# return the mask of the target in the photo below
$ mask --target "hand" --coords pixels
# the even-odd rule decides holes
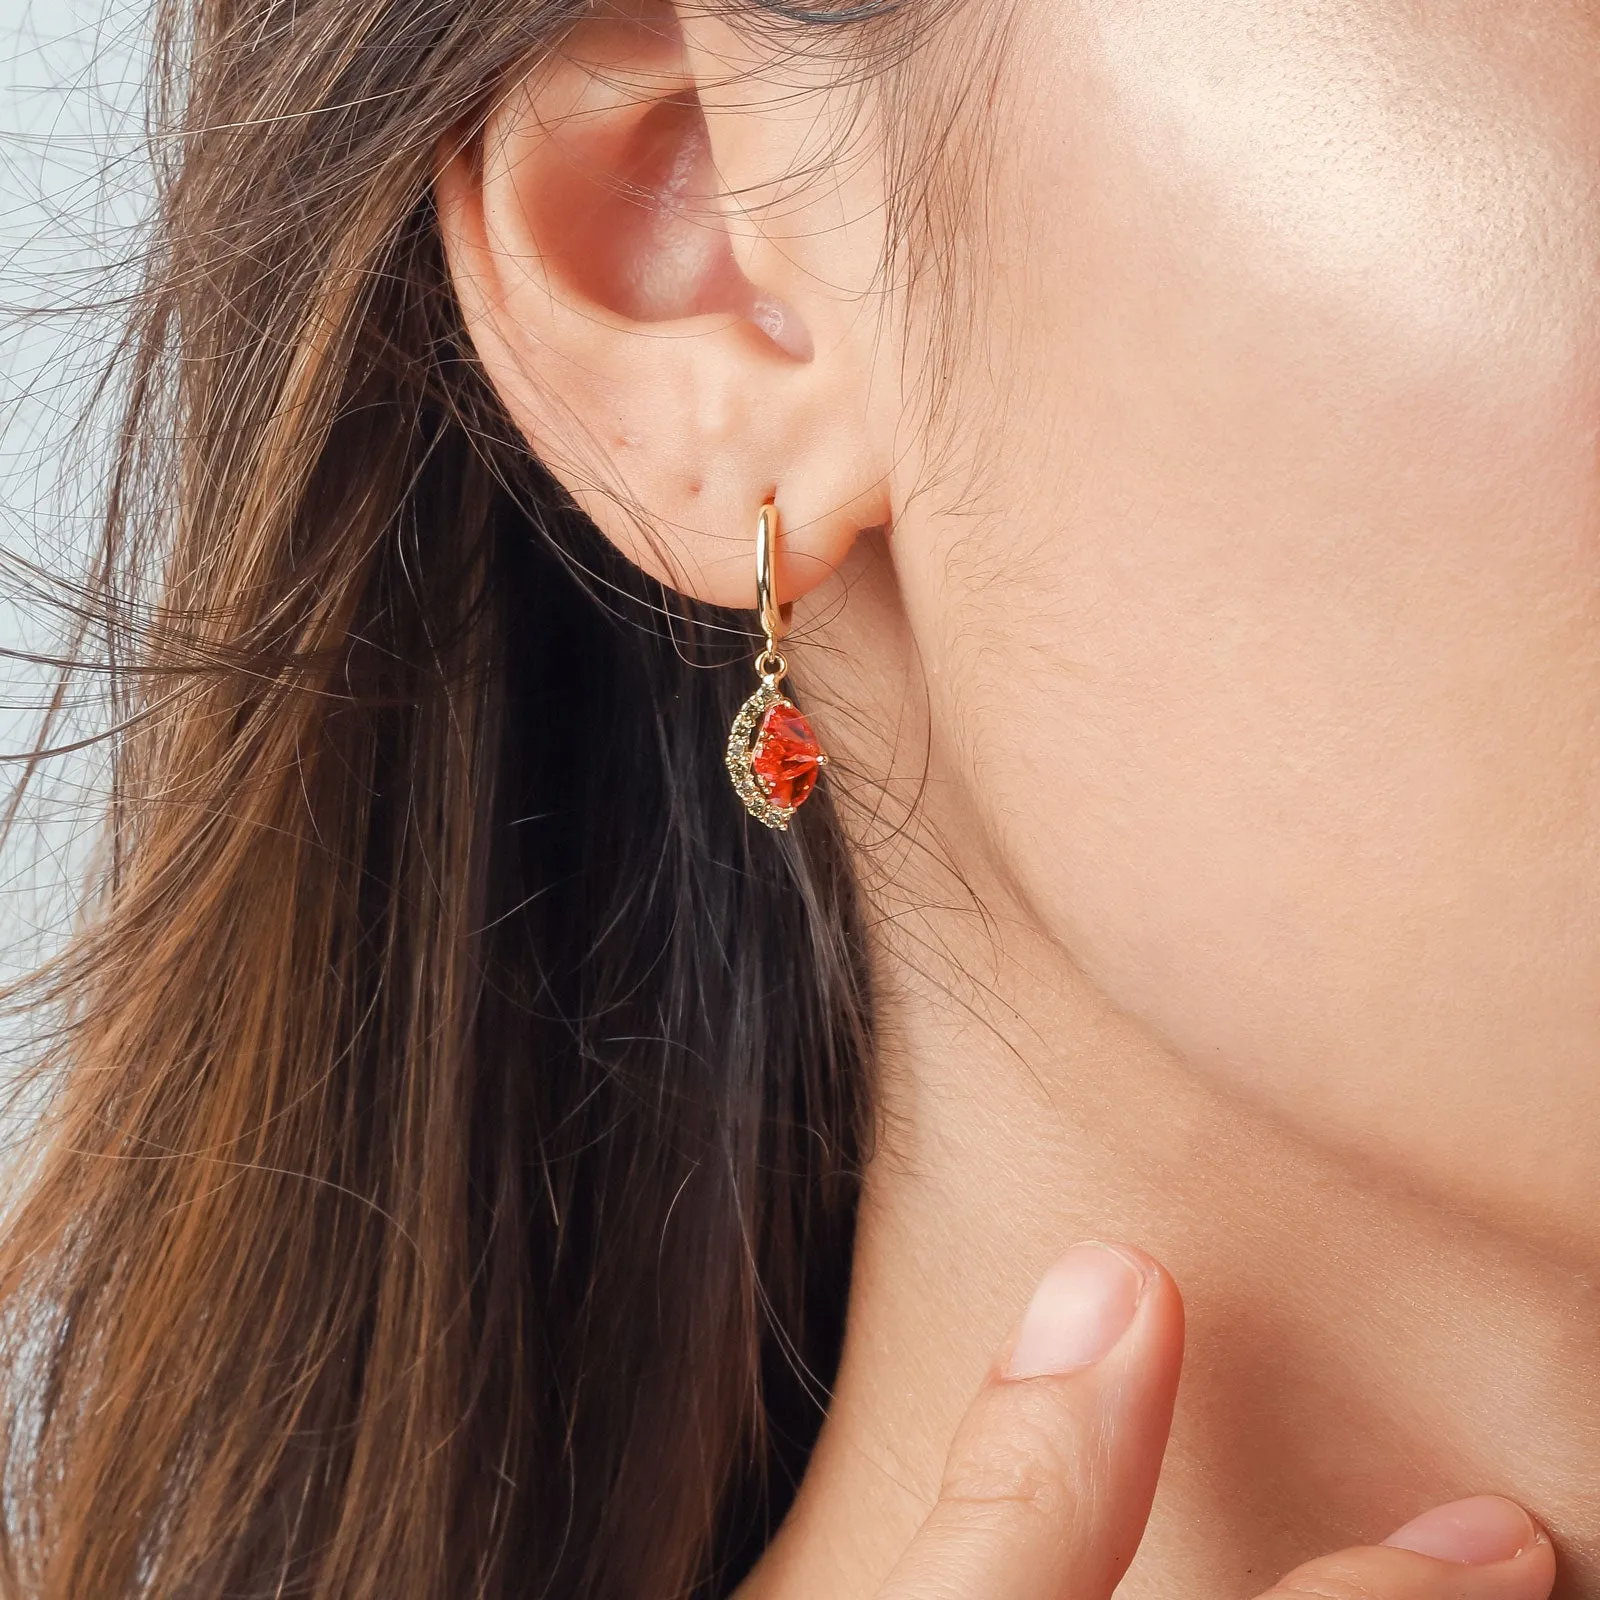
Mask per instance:
[[[880,1592],[877,1600],[1109,1600],[1139,1544],[1155,1490],[1171,1420],[1183,1344],[1183,1311],[1177,1287],[1158,1263],[1130,1248],[1092,1244],[1075,1247],[1050,1270],[956,1434],[938,1502]],[[1513,1502],[1486,1495],[1427,1512],[1378,1546],[1351,1549],[1310,1562],[1279,1580],[1262,1600],[1547,1600],[1555,1578],[1555,1554],[1547,1535]]]

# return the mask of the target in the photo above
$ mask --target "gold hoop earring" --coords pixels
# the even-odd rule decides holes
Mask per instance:
[[[813,791],[819,772],[828,762],[806,717],[778,687],[789,668],[777,645],[784,628],[775,580],[779,520],[775,504],[769,500],[759,511],[757,530],[756,567],[757,610],[766,643],[754,662],[760,685],[741,707],[730,730],[725,760],[733,785],[748,813],[769,828],[786,831],[790,819]]]

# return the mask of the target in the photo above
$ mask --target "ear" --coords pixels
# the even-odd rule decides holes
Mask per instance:
[[[504,97],[472,148],[445,151],[435,188],[447,256],[470,336],[494,386],[533,448],[613,541],[642,567],[682,591],[725,606],[752,606],[755,521],[764,499],[776,497],[785,528],[775,579],[784,602],[808,591],[838,566],[858,530],[889,521],[887,485],[899,386],[888,382],[878,281],[884,247],[881,161],[862,145],[858,99],[819,55],[800,56],[706,12],[683,16],[665,0],[627,0],[627,9],[602,3]]]

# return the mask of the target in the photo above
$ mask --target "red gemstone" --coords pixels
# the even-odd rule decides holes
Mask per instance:
[[[806,717],[793,706],[778,704],[770,707],[762,718],[752,754],[751,768],[762,790],[773,804],[788,810],[797,809],[812,792],[823,757],[819,745]]]

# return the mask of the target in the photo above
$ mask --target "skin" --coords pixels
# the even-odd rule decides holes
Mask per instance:
[[[929,1511],[958,1421],[1040,1272],[1074,1238],[1116,1236],[1149,1248],[1185,1289],[1188,1359],[1150,1526],[1121,1594],[1251,1593],[1319,1551],[1371,1543],[1429,1504],[1484,1491],[1514,1496],[1550,1528],[1563,1559],[1557,1593],[1600,1595],[1600,829],[1600,5],[1591,0],[1142,0],[1024,0],[1002,18],[975,2],[956,12],[884,99],[845,85],[833,56],[655,3],[586,22],[560,58],[511,88],[475,162],[444,151],[438,188],[448,250],[475,344],[514,417],[613,539],[649,570],[706,599],[751,606],[754,511],[773,490],[786,520],[778,586],[795,608],[794,687],[823,737],[872,910],[884,1022],[884,1133],[867,1178],[845,1363],[797,1508],[749,1585],[750,1600],[875,1593]],[[977,84],[944,148],[915,273],[879,271],[907,104],[928,124]],[[1156,1463],[1166,1430],[1128,1425]]]

